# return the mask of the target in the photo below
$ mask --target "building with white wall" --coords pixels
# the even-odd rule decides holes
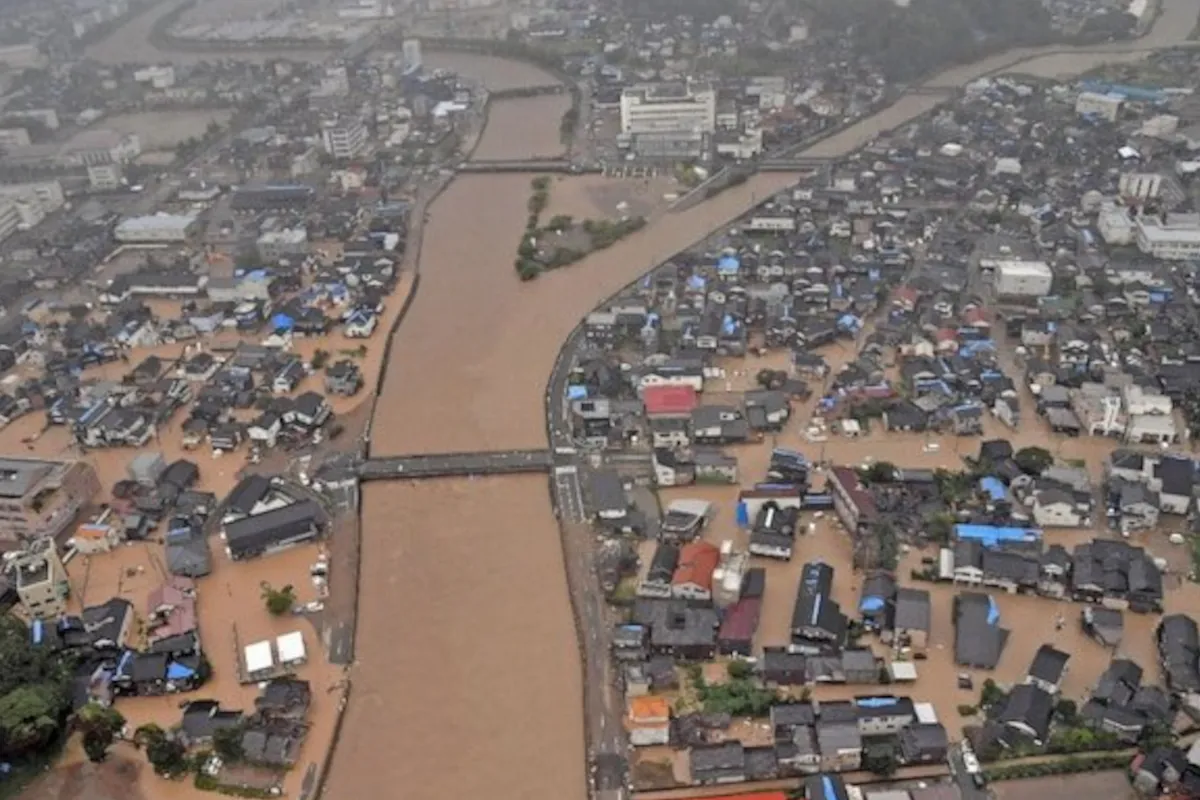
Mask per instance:
[[[323,148],[333,158],[341,160],[354,158],[363,152],[366,147],[368,136],[366,127],[361,120],[349,117],[345,117],[334,120],[329,120],[323,123],[321,131]]]
[[[86,166],[113,162],[122,163],[133,161],[142,151],[139,137],[134,134],[123,134],[113,130],[103,129],[83,130],[70,140],[63,148],[60,154],[60,160],[67,166]]]
[[[0,45],[0,62],[13,69],[22,69],[41,66],[43,58],[37,46],[31,43],[20,43],[18,44]]]
[[[1138,248],[1142,252],[1164,260],[1184,260],[1197,257],[1200,253],[1200,214],[1168,214],[1161,216],[1141,216],[1135,222],[1136,233],[1135,238]]]
[[[44,213],[49,214],[55,212],[65,204],[65,196],[60,182],[56,180],[0,185],[0,197],[13,201],[19,201],[38,206]]]
[[[710,134],[715,131],[716,108],[716,91],[710,86],[697,86],[681,83],[664,83],[628,87],[622,92],[620,104],[621,133],[629,135],[681,133],[693,133]]]
[[[1113,122],[1117,120],[1124,98],[1118,94],[1104,94],[1093,92],[1081,92],[1076,100],[1075,110],[1078,114],[1098,117]]]
[[[15,202],[5,199],[0,201],[0,241],[6,239],[14,233],[20,228],[22,221],[21,216]]]
[[[1098,214],[1097,229],[1101,236],[1107,244],[1118,246],[1125,246],[1134,243],[1136,231],[1136,226],[1128,208],[1109,204],[1104,206]]]
[[[114,163],[91,165],[87,169],[90,188],[97,191],[114,191],[121,187],[122,172],[121,165]]]
[[[403,40],[402,47],[403,68],[405,72],[412,72],[420,69],[423,65],[421,43],[420,39],[412,38]]]
[[[1155,173],[1131,172],[1121,174],[1118,183],[1118,193],[1123,197],[1144,200],[1158,197],[1162,190],[1163,175]]]
[[[158,214],[154,215],[128,218],[117,225],[114,231],[114,236],[118,242],[134,244],[163,244],[184,242],[198,227],[198,217],[193,215]]]
[[[1053,274],[1049,266],[1043,261],[1012,260],[997,260],[995,268],[995,286],[997,294],[1003,297],[1018,297],[1031,298],[1044,297],[1050,293],[1053,279]]]
[[[24,127],[0,128],[0,147],[6,148],[19,147],[25,147],[31,145],[31,139],[27,130]]]

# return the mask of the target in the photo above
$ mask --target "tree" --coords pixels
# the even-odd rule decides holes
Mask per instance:
[[[100,762],[106,758],[108,748],[125,725],[125,719],[116,709],[94,702],[90,702],[81,708],[74,716],[74,727],[82,732],[84,751],[92,762]]]
[[[36,751],[46,746],[60,730],[60,716],[63,706],[62,697],[57,694],[55,687],[43,683],[18,688],[0,697],[0,732],[3,736],[4,750],[17,756]]]
[[[864,751],[863,768],[877,775],[887,777],[895,773],[899,765],[894,749],[890,747],[879,747],[875,748],[868,748]]]
[[[895,479],[896,471],[895,465],[889,462],[884,461],[880,461],[871,465],[864,470],[864,480],[868,483],[887,483],[891,482]]]
[[[242,727],[239,725],[230,727],[217,729],[213,736],[213,751],[225,761],[230,762],[240,761],[245,755],[241,744],[243,732]]]
[[[157,774],[167,777],[177,777],[187,770],[186,748],[178,741],[169,737],[160,726],[150,723],[139,727],[135,733],[135,741],[146,750],[147,758]]]
[[[980,707],[985,710],[989,709],[995,706],[1006,698],[1006,694],[993,679],[989,678],[984,681],[981,691]]]
[[[1014,454],[1014,461],[1023,472],[1030,475],[1039,475],[1053,464],[1053,456],[1047,449],[1035,446],[1021,449]]]
[[[929,517],[926,521],[926,533],[929,538],[940,545],[945,545],[949,543],[954,526],[955,518],[953,514],[948,512],[940,512]]]
[[[570,228],[573,223],[573,218],[569,215],[559,214],[552,217],[547,224],[548,228],[556,230],[565,230]]]
[[[1055,707],[1055,714],[1064,725],[1071,726],[1077,724],[1078,718],[1077,706],[1075,702],[1067,698],[1063,698],[1058,701]]]
[[[268,583],[264,582],[261,586],[261,595],[268,611],[274,616],[280,616],[289,612],[296,603],[296,597],[293,585],[286,585],[279,589],[275,589]]]
[[[730,679],[737,680],[742,680],[751,677],[752,671],[751,665],[744,661],[737,660],[729,662],[727,666],[727,673]]]

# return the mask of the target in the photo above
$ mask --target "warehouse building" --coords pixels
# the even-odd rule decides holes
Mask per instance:
[[[186,241],[198,229],[198,217],[194,215],[158,214],[154,215],[128,218],[117,225],[113,235],[121,243],[141,244],[177,243]]]
[[[1013,260],[1000,260],[995,263],[995,291],[1001,297],[1024,298],[1039,298],[1050,294],[1053,278],[1053,274],[1049,266],[1041,261]]]

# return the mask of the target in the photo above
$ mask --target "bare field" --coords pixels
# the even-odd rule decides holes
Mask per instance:
[[[127,134],[136,134],[139,138],[143,149],[148,151],[173,149],[181,142],[200,135],[214,122],[223,127],[229,124],[233,112],[226,110],[205,111],[165,111],[125,114],[107,117],[99,125]]]

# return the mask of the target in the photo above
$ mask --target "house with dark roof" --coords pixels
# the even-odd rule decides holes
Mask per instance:
[[[275,509],[225,523],[221,535],[227,554],[231,559],[240,560],[279,551],[316,538],[321,534],[325,520],[324,513],[315,501],[306,499]]]
[[[197,747],[209,745],[217,731],[236,727],[242,723],[243,717],[241,711],[223,710],[216,700],[197,700],[187,703],[183,708],[182,718],[178,731],[181,741],[188,747]]]
[[[802,653],[819,654],[840,651],[844,643],[848,621],[832,595],[834,571],[831,566],[822,562],[808,562],[801,573],[796,601],[794,605],[791,626],[792,648]]]
[[[916,723],[907,726],[899,732],[900,761],[906,765],[919,764],[937,764],[945,762],[949,751],[949,739],[945,727],[939,723]]]
[[[740,655],[747,658],[751,655],[754,636],[757,630],[761,614],[762,596],[744,596],[725,611],[718,633],[718,650],[725,655]]]
[[[1000,612],[994,598],[986,594],[971,592],[963,592],[956,596],[954,604],[955,618],[955,664],[982,669],[996,669],[1010,632],[1001,626]]]
[[[746,761],[744,748],[741,742],[732,741],[721,744],[690,748],[689,755],[692,783],[699,785],[707,785],[745,782]]]
[[[1054,695],[1037,685],[1026,683],[1017,686],[1009,694],[996,718],[1000,724],[1033,742],[1037,746],[1043,746],[1048,740],[1055,703]]]
[[[1160,665],[1168,688],[1174,693],[1187,695],[1200,694],[1200,632],[1194,619],[1182,614],[1173,614],[1162,617],[1156,632]]]
[[[908,648],[918,657],[926,652],[931,626],[932,615],[930,593],[925,590],[901,587],[897,589],[889,620],[885,627],[883,640],[897,648]]]
[[[1048,644],[1043,644],[1036,652],[1033,660],[1025,678],[1025,682],[1038,686],[1051,694],[1057,694],[1062,680],[1065,675],[1070,654],[1059,650]]]
[[[1154,479],[1152,483],[1158,491],[1162,513],[1185,515],[1191,510],[1193,488],[1195,484],[1196,474],[1194,462],[1188,458],[1168,456],[1160,459],[1154,469]]]
[[[1146,613],[1161,610],[1163,595],[1163,582],[1161,572],[1150,557],[1143,549],[1115,539],[1097,539],[1077,546],[1073,552],[1071,581],[1073,595],[1076,600],[1094,603],[1126,602],[1131,610]]]
[[[1168,726],[1174,713],[1174,704],[1169,694],[1159,687],[1142,685],[1143,670],[1139,665],[1129,659],[1114,659],[1099,679],[1088,700],[1080,709],[1079,714],[1084,723],[1093,729],[1114,734],[1123,742],[1131,744],[1136,743],[1145,729],[1152,725]]]

